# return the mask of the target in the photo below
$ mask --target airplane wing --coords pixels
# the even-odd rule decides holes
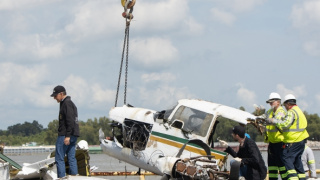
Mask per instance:
[[[238,109],[222,105],[220,106],[218,106],[216,110],[217,114],[229,119],[231,119],[242,124],[247,124],[247,119],[256,119],[256,116],[248,112]]]

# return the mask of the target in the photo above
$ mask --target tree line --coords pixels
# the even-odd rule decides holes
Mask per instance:
[[[18,124],[8,127],[7,130],[0,130],[0,143],[9,146],[20,146],[23,144],[31,142],[35,142],[39,145],[54,145],[56,141],[57,136],[58,124],[59,124],[58,120],[54,120],[49,123],[47,128],[45,128],[35,120],[31,123],[29,122],[25,122],[22,124],[18,123]],[[79,121],[80,135],[78,140],[86,140],[89,145],[96,145],[100,144],[99,139],[99,129],[101,128],[104,132],[106,136],[111,136],[112,132],[110,124],[111,122],[108,118],[104,117],[89,119],[85,122],[83,121]]]
[[[54,120],[48,124],[48,128],[45,128],[35,120],[32,123],[28,122],[21,123],[8,127],[7,130],[0,130],[0,143],[9,146],[20,146],[23,144],[30,142],[35,142],[39,145],[54,145],[56,141],[57,135],[58,124],[58,120]],[[100,144],[99,139],[99,130],[101,127],[106,136],[112,136],[112,130],[110,125],[111,121],[105,117],[101,117],[99,118],[89,119],[85,122],[79,120],[80,136],[77,140],[86,140],[89,145],[96,145]],[[218,136],[221,139],[231,142],[233,141],[230,132],[233,126],[239,125],[238,123],[223,118],[219,118],[219,122],[212,140],[217,141]],[[310,136],[309,136],[308,140],[320,141],[320,117],[316,114],[310,114],[305,111],[304,113],[308,121],[308,125],[307,130]],[[251,138],[257,142],[262,142],[264,138],[257,129],[253,126],[249,124],[246,128],[248,133],[251,137]]]

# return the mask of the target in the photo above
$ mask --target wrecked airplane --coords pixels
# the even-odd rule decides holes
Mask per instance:
[[[257,116],[241,110],[207,101],[190,99],[184,99],[178,101],[177,105],[170,109],[162,111],[157,111],[125,105],[122,107],[113,107],[109,113],[109,118],[114,121],[111,126],[113,127],[113,137],[105,137],[103,132],[100,128],[99,134],[102,150],[108,155],[143,169],[162,176],[162,179],[178,178],[189,179],[238,179],[239,164],[232,167],[230,172],[224,171],[228,154],[224,152],[214,149],[214,142],[213,137],[216,128],[221,117],[243,124],[252,123],[259,127],[255,120]]]

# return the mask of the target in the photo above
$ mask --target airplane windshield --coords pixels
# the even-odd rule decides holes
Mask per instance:
[[[168,119],[172,112],[175,108],[177,105],[176,103],[175,105],[170,108],[166,110],[165,109],[164,118],[162,119],[168,120]]]
[[[211,114],[187,107],[183,106],[181,106],[176,112],[173,117],[172,120],[179,120],[184,122],[183,129],[190,132],[204,137],[205,136],[207,135],[207,132],[210,125],[212,118],[213,120],[213,115]]]

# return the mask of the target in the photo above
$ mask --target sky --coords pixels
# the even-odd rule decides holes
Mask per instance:
[[[260,104],[269,107],[265,102],[271,92],[278,92],[283,99],[286,94],[291,93],[296,97],[298,106],[306,112],[319,114],[320,106],[320,71],[320,0],[284,0],[280,1],[262,0],[137,0],[133,12],[134,17],[130,24],[128,86],[126,102],[134,106],[157,110],[163,110],[172,106],[180,99],[188,98],[205,100],[237,108],[243,106],[248,112],[253,112],[253,104]],[[125,30],[125,20],[121,15],[124,10],[119,0],[0,0],[0,7],[0,129],[6,130],[8,126],[36,120],[46,128],[49,123],[58,117],[59,105],[50,95],[55,85],[63,85],[78,108],[79,119],[84,121],[105,116],[108,117],[109,110],[114,106]],[[122,76],[117,106],[123,106],[124,88],[124,77]]]

